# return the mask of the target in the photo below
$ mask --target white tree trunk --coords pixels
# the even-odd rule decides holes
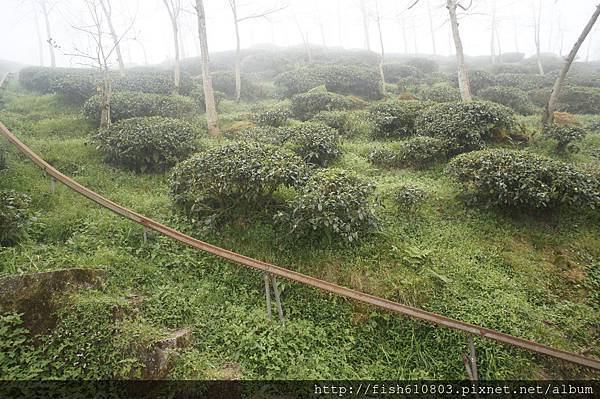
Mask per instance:
[[[39,24],[39,20],[36,6],[34,3],[33,5],[34,20],[35,22],[36,34],[38,41],[38,49],[40,60],[40,66],[44,66],[44,58],[43,41],[41,32]]]
[[[369,51],[371,51],[369,32],[369,24],[368,15],[366,7],[365,0],[360,0],[361,11],[362,15],[362,20],[364,37],[366,49]]]
[[[376,8],[376,20],[379,36],[380,43],[381,57],[379,65],[379,70],[382,89],[382,92],[384,96],[387,94],[385,78],[384,67],[384,61],[385,57],[384,44],[381,23],[381,17],[379,9],[379,2],[380,1],[376,0],[375,4]]]
[[[598,4],[595,11],[592,15],[590,19],[571,50],[565,61],[565,63],[557,79],[554,84],[549,101],[546,107],[542,121],[544,125],[548,124],[553,122],[555,109],[566,77],[571,65],[575,59],[580,48],[596,22],[600,14],[600,4]]]
[[[491,41],[490,43],[491,47],[490,46],[491,54],[491,61],[493,65],[496,64],[496,40],[495,36],[496,30],[496,6],[495,1],[492,1],[491,27]]]
[[[456,50],[458,80],[461,97],[463,101],[468,102],[472,101],[472,97],[470,87],[467,70],[465,63],[462,42],[460,37],[459,28],[456,11],[457,7],[457,0],[447,0],[447,8],[449,12],[451,28],[452,28],[453,37]]]
[[[174,90],[177,94],[180,92],[181,80],[180,50],[179,35],[178,17],[180,10],[175,8],[179,6],[173,3],[169,4],[168,0],[163,0],[169,14],[170,19],[172,27],[175,53],[174,62]]]
[[[539,75],[544,75],[544,70],[541,58],[541,49],[540,34],[541,26],[540,28],[541,20],[541,16],[542,4],[541,0],[540,0],[539,5],[539,9],[536,17],[535,12],[535,6],[534,9],[534,35],[536,50],[536,56],[538,68]]]
[[[109,28],[110,34],[114,44],[118,63],[119,65],[119,72],[123,77],[125,73],[125,68],[120,45],[120,41],[116,33],[112,20],[112,7],[109,0],[100,0],[100,4],[102,8],[103,12],[106,17]]]
[[[241,98],[241,42],[239,30],[239,22],[237,12],[237,7],[236,0],[231,0],[230,2],[233,14],[236,42],[235,70],[235,90],[236,102],[240,102]]]
[[[52,43],[52,37],[51,28],[50,24],[48,11],[46,3],[46,0],[40,0],[40,3],[42,10],[45,22],[46,30],[47,41],[50,55],[51,67],[56,67],[56,62],[54,50],[54,47]]]
[[[206,17],[204,7],[203,0],[196,0],[196,9],[198,20],[198,30],[200,43],[202,72],[204,95],[204,101],[206,106],[206,110],[208,129],[209,134],[214,137],[220,137],[220,130],[218,124],[218,117],[211,76],[206,24]]]
[[[429,22],[430,30],[430,34],[432,42],[432,46],[433,54],[437,55],[436,41],[435,36],[434,24],[431,9],[431,5],[429,0],[428,0],[427,5]]]

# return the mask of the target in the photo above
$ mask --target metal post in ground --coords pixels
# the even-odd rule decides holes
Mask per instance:
[[[267,307],[267,315],[269,320],[272,320],[272,311],[271,298],[269,284],[269,276],[267,272],[263,273],[263,274],[265,290],[266,303]]]
[[[282,323],[286,323],[285,322],[282,305],[279,291],[277,283],[275,276],[272,276],[272,282],[274,294],[278,309],[279,319]]]

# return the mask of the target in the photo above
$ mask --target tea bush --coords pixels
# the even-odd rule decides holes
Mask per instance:
[[[533,90],[545,87],[551,86],[552,84],[547,77],[536,74],[525,74],[504,73],[498,74],[493,77],[493,86],[502,86],[515,87],[527,91]]]
[[[419,89],[419,97],[423,100],[438,102],[460,101],[461,99],[460,93],[458,89],[450,85],[445,83],[437,84],[431,86],[426,86]]]
[[[332,128],[336,129],[340,136],[345,137],[354,137],[363,134],[370,129],[370,126],[362,112],[342,111],[321,111],[310,120],[313,121],[322,123]]]
[[[304,238],[325,236],[330,239],[339,238],[348,242],[354,242],[364,233],[375,226],[375,218],[369,197],[371,196],[375,187],[362,179],[354,173],[343,170],[331,169],[324,169],[316,172],[299,191],[297,197],[288,203],[287,210],[276,215],[279,222],[293,238]]]
[[[577,86],[564,86],[558,99],[557,110],[577,114],[600,114],[600,88],[585,87]],[[549,99],[551,91],[550,89],[542,89],[530,92],[530,97],[535,104],[542,107],[545,107]]]
[[[181,96],[171,96],[133,92],[116,92],[112,94],[111,103],[111,119],[113,122],[124,119],[147,116],[159,116],[177,118],[193,116],[195,105],[193,100],[187,97]],[[99,124],[100,116],[100,105],[101,101],[100,96],[96,95],[86,101],[82,108],[83,114],[86,118]]]
[[[243,140],[253,141],[263,143],[277,145],[282,145],[286,139],[284,130],[280,129],[270,126],[256,126],[244,129],[243,129],[236,133],[234,139]]]
[[[288,128],[284,128],[283,133],[283,139],[286,143],[286,145],[299,155],[308,163],[320,166],[327,166],[341,155],[341,150],[339,147],[339,138],[335,129],[321,123],[315,122],[306,122]]]
[[[480,91],[478,95],[481,99],[498,103],[513,109],[516,112],[523,115],[530,115],[535,113],[535,107],[524,90],[514,87],[492,86]]]
[[[403,210],[412,210],[422,203],[427,197],[427,191],[421,187],[413,184],[403,184],[393,188],[388,194],[390,198],[397,207]]]
[[[1,171],[7,168],[6,150],[2,142],[0,142],[0,171]]]
[[[430,104],[417,101],[398,101],[396,102],[388,102],[374,105],[369,110],[369,120],[373,123],[373,128],[371,132],[372,137],[382,139],[395,139],[409,136],[415,134],[415,121],[419,111]]]
[[[575,151],[576,149],[573,143],[576,141],[581,141],[587,134],[586,130],[576,125],[570,124],[553,124],[544,127],[543,132],[544,136],[557,142],[557,151],[560,153],[564,153],[568,150]]]
[[[418,69],[413,66],[405,65],[398,63],[389,63],[383,65],[385,78],[386,82],[391,83],[397,83],[401,79],[409,77],[421,77],[423,74]]]
[[[284,108],[278,108],[276,109],[266,110],[255,113],[252,117],[253,122],[260,126],[266,126],[279,127],[285,124],[292,115],[291,110]]]
[[[197,149],[195,142],[197,131],[191,124],[180,120],[155,116],[153,117],[142,117],[126,119],[112,124],[109,128],[100,130],[93,140],[98,144],[97,148],[103,152],[109,162],[137,171],[161,171],[165,170],[186,158]]]
[[[482,148],[494,135],[506,135],[517,130],[518,126],[513,110],[499,104],[483,101],[475,101],[467,103],[457,102],[441,103],[427,108],[416,118],[417,134],[438,138],[445,141],[450,155]]]
[[[345,96],[325,91],[314,91],[306,93],[297,94],[292,97],[291,102],[291,111],[294,116],[301,120],[308,120],[319,112],[324,111],[347,110],[359,109],[367,105],[364,101],[358,98],[350,96]]]
[[[439,71],[439,65],[436,61],[428,59],[415,57],[417,58],[408,59],[405,63],[407,65],[413,67],[418,71],[424,74],[430,74]]]
[[[196,83],[191,90],[190,95],[194,102],[196,107],[197,112],[203,113],[206,111],[205,96],[203,87],[201,83],[199,84]],[[226,98],[225,94],[219,91],[214,91],[213,93],[215,100],[215,104],[218,110],[220,104],[222,100]]]
[[[446,158],[446,143],[440,139],[419,136],[404,141],[398,144],[397,148],[381,148],[373,150],[368,157],[370,162],[378,166],[393,168],[402,168],[406,167],[423,168],[429,166]]]
[[[208,150],[176,165],[170,181],[171,193],[174,203],[191,215],[208,216],[230,216],[236,213],[249,214],[266,208],[273,203],[275,191],[281,187],[292,187],[301,185],[306,181],[308,170],[302,159],[286,150],[263,144],[250,142],[242,142]]]
[[[45,94],[56,93],[61,93],[69,102],[79,103],[85,101],[97,92],[97,87],[101,80],[100,74],[94,70],[90,69],[62,68],[36,67],[25,67],[19,73],[19,81],[22,86],[27,89]]]
[[[36,216],[31,207],[31,198],[26,194],[10,190],[0,190],[0,246],[12,246],[27,236],[28,230],[33,222],[36,220]]]
[[[214,90],[225,94],[226,98],[234,99],[236,94],[235,85],[235,73],[232,71],[216,71],[212,73],[212,81]],[[248,101],[254,101],[265,97],[265,93],[262,86],[257,80],[246,74],[242,73],[241,78],[241,98]]]
[[[476,199],[490,205],[498,205],[531,209],[551,209],[563,204],[575,206],[588,206],[594,209],[600,205],[600,180],[591,174],[566,163],[542,156],[522,151],[496,150],[484,150],[460,155],[451,161],[447,169],[449,174],[462,184],[464,190],[473,194]]]

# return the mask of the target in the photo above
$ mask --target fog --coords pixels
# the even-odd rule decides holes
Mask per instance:
[[[473,0],[471,8],[461,14],[460,28],[466,54],[473,56],[491,54],[492,10],[495,2],[496,16],[496,52],[523,52],[530,56],[535,51],[534,32],[534,9],[541,5],[541,51],[566,55],[592,13],[598,0]],[[238,0],[240,17],[251,15],[287,4],[286,8],[265,18],[250,19],[240,23],[242,48],[270,44],[278,46],[293,46],[302,44],[301,30],[312,44],[326,47],[366,48],[360,0]],[[422,0],[409,10],[414,0],[365,0],[369,18],[369,39],[371,50],[380,52],[379,34],[375,20],[375,6],[380,10],[385,53],[433,54],[433,40],[438,55],[451,55],[454,51],[444,0]],[[173,57],[172,33],[168,15],[162,0],[111,0],[116,30],[121,33],[131,26],[122,43],[125,62],[130,65],[142,65],[162,62]],[[22,64],[49,65],[49,52],[46,44],[45,24],[38,6],[34,13],[34,5],[38,0],[0,0],[0,59],[15,61]],[[46,0],[49,6],[49,21],[52,28],[52,39],[57,47],[56,56],[58,66],[76,66],[79,60],[71,55],[75,48],[89,48],[89,37],[75,28],[89,25],[84,0]],[[210,52],[235,49],[235,36],[232,15],[228,0],[205,0]],[[182,57],[198,56],[199,50],[195,11],[191,0],[181,0],[186,10],[180,17]],[[600,33],[596,26],[579,53],[579,60],[600,60]],[[36,13],[43,46],[42,55],[36,27]]]

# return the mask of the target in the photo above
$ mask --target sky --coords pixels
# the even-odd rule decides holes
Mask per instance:
[[[473,0],[470,10],[461,16],[460,27],[465,53],[474,56],[491,54],[492,8],[496,10],[496,51],[509,52],[519,51],[531,55],[535,52],[534,33],[534,10],[541,8],[541,51],[567,54],[593,12],[598,0]],[[314,45],[359,49],[367,47],[362,23],[361,0],[237,0],[240,17],[252,15],[287,4],[284,9],[266,18],[249,19],[240,23],[242,48],[268,44],[291,46],[302,44],[301,30]],[[380,52],[380,43],[375,11],[377,6],[380,13],[385,53],[433,54],[433,41],[438,55],[450,55],[454,53],[444,0],[422,0],[411,9],[407,8],[415,0],[364,0],[369,17],[369,40],[372,51]],[[115,27],[118,34],[127,31],[122,45],[125,62],[130,65],[158,64],[174,56],[172,32],[167,11],[162,0],[111,0]],[[46,43],[45,24],[39,8],[33,5],[40,0],[0,0],[0,59],[35,65],[49,65],[49,54]],[[53,39],[57,46],[57,65],[62,66],[79,66],[83,59],[71,55],[78,49],[85,52],[90,48],[89,37],[78,29],[90,24],[84,0],[46,0],[50,7],[49,20]],[[232,15],[228,0],[204,0],[206,10],[209,47],[211,52],[235,49],[235,35]],[[197,23],[192,0],[180,0],[185,10],[181,16],[181,50],[184,57],[199,55]],[[580,59],[600,60],[600,27],[596,26],[580,51]],[[41,53],[36,26],[36,15],[44,46]]]

